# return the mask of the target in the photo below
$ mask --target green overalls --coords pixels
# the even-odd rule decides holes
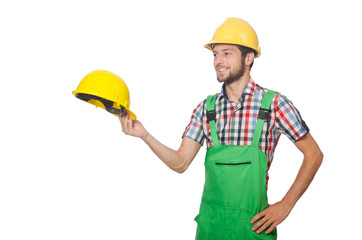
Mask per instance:
[[[213,145],[207,149],[205,164],[205,183],[200,208],[200,212],[195,219],[197,226],[196,240],[245,240],[268,239],[273,240],[277,239],[276,228],[269,235],[264,232],[258,234],[250,229],[254,226],[250,222],[255,215],[268,207],[266,188],[267,157],[263,151],[258,146],[264,123],[268,118],[272,100],[275,94],[273,91],[268,91],[265,95],[261,106],[255,130],[253,136],[252,144],[248,146],[228,145],[220,145],[215,125],[216,114],[214,109],[217,95],[209,96],[206,101],[207,113]]]

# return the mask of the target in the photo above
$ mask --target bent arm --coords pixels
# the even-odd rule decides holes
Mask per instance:
[[[150,148],[158,157],[161,160],[170,168],[175,171],[179,173],[183,173],[188,167],[198,152],[201,146],[200,144],[186,137],[182,141],[181,145],[178,150],[174,150],[168,147],[161,143],[148,132],[143,126],[139,120],[133,120],[127,113],[127,115],[119,117],[122,126],[122,130],[125,134],[141,138]]]
[[[295,143],[296,147],[303,153],[304,157],[302,164],[295,180],[291,187],[285,196],[281,201],[269,206],[268,208],[263,211],[259,213],[252,219],[251,223],[253,224],[257,222],[251,230],[256,231],[259,233],[267,229],[266,234],[270,233],[275,227],[285,220],[297,202],[306,190],[312,181],[322,162],[323,158],[323,154],[320,149],[318,145],[313,138],[310,133],[308,133],[297,141]]]
[[[289,206],[293,207],[309,186],[312,181],[322,162],[323,158],[323,154],[320,149],[318,145],[313,138],[310,133],[308,133],[297,141],[295,143],[296,147],[303,153],[304,157],[303,162],[301,166],[297,176],[293,184],[285,196],[282,201]]]

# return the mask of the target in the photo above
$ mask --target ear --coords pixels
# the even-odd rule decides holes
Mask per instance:
[[[255,56],[253,52],[249,52],[245,58],[245,64],[246,66],[250,66],[253,62],[255,58]]]

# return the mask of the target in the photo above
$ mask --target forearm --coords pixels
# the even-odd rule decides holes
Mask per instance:
[[[181,156],[179,152],[172,149],[168,147],[161,143],[149,133],[147,132],[144,137],[141,138],[150,148],[157,156],[160,160],[164,162],[168,167],[177,172],[181,173],[184,171],[185,161]]]
[[[161,143],[148,132],[144,127],[140,121],[136,120],[132,120],[130,115],[126,114],[119,117],[122,127],[122,131],[127,135],[141,138],[161,160],[169,167],[176,172],[181,173],[185,171],[188,167],[196,155],[202,145],[188,138],[183,138],[180,148],[176,151],[169,148]]]
[[[313,153],[311,153],[304,156],[303,162],[298,173],[296,178],[294,182],[282,201],[285,205],[290,207],[292,209],[300,198],[308,188],[312,181],[322,162],[323,156],[322,152],[318,149]]]

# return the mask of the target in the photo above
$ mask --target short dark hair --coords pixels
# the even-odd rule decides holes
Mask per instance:
[[[255,51],[255,50],[244,46],[238,45],[237,46],[241,52],[242,54],[242,61],[244,61],[247,54],[250,53],[254,53],[254,56],[257,56],[257,51]],[[254,61],[253,61],[250,66],[250,70],[251,69],[254,63]]]

